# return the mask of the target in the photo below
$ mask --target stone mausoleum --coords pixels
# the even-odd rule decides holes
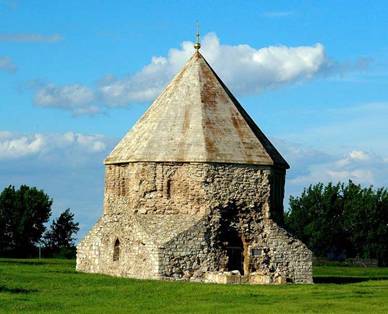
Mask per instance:
[[[163,279],[226,283],[247,283],[258,284],[281,283],[312,283],[312,253],[302,242],[294,238],[282,228],[284,187],[287,163],[238,102],[197,49],[192,57],[131,130],[118,144],[106,159],[104,214],[77,247],[77,271],[144,279]]]

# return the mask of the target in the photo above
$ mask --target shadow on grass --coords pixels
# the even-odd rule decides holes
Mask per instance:
[[[81,274],[74,269],[69,269],[71,270],[48,270],[47,272],[52,273],[65,274],[70,274],[77,275]]]
[[[75,261],[70,259],[51,259],[47,258],[43,259],[19,259],[15,258],[9,259],[4,259],[0,258],[0,264],[4,264],[23,265],[32,265],[36,266],[55,265],[59,265],[75,263]]]
[[[27,265],[40,265],[45,266],[43,265],[48,264],[50,263],[39,261],[40,260],[34,261],[16,260],[0,260],[0,263],[9,264],[13,264],[18,265],[16,264]]]
[[[16,288],[12,288],[2,285],[0,285],[0,293],[3,292],[17,294],[26,294],[34,292],[36,292],[39,290],[33,289]]]
[[[382,277],[369,277],[371,278],[365,277],[355,277],[335,276],[326,276],[324,277],[314,277],[313,279],[314,283],[318,284],[322,283],[327,284],[347,284],[363,282],[367,281],[384,280],[388,280],[388,276]]]

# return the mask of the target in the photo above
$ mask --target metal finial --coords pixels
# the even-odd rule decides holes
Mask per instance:
[[[197,30],[196,35],[196,41],[194,45],[194,47],[197,51],[201,48],[200,39],[199,24],[199,23],[197,20],[196,26]]]

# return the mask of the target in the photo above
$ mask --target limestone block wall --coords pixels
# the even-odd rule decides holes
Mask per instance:
[[[284,184],[284,170],[280,176],[271,168],[252,165],[212,164],[208,163],[167,163],[138,162],[126,164],[106,166],[104,207],[105,213],[123,213],[127,212],[147,214],[181,214],[202,215],[211,208],[225,206],[230,202],[246,207],[268,203],[268,210],[273,209],[272,202],[282,203]],[[272,189],[275,184],[278,190]]]
[[[227,244],[223,235],[230,228],[235,228],[243,241],[244,277],[238,282],[269,283],[279,283],[283,282],[312,283],[312,274],[311,253],[304,244],[294,238],[270,219],[260,219],[250,223],[249,228],[245,219],[249,216],[254,217],[257,212],[251,209],[236,219],[231,220],[222,216],[226,213],[215,211],[211,214],[189,224],[190,219],[178,220],[174,229],[174,215],[168,215],[164,220],[162,215],[154,216],[149,214],[127,215],[106,215],[101,219],[77,248],[77,270],[81,271],[144,279],[162,278],[204,281],[209,273],[232,271],[228,267]],[[120,242],[120,253],[118,261],[114,261],[114,245],[118,238]],[[144,228],[144,223],[148,221],[152,224],[157,223],[150,229]],[[164,230],[156,232],[158,225],[163,226]]]
[[[302,242],[294,238],[270,219],[266,218],[248,222],[249,217],[255,217],[258,212],[254,209],[250,209],[236,219],[232,214],[233,220],[222,216],[226,214],[216,209],[212,214],[202,219],[186,231],[181,233],[159,249],[159,270],[162,278],[186,279],[200,281],[206,280],[206,274],[232,271],[228,267],[227,241],[223,234],[232,228],[236,230],[242,241],[243,267],[243,282],[251,283],[284,283],[288,282],[299,283],[312,283],[312,253]]]
[[[312,283],[311,253],[302,242],[295,239],[279,226],[283,219],[284,170],[252,165],[244,165],[209,163],[171,163],[138,162],[125,164],[107,165],[105,179],[104,215],[77,247],[77,270],[136,278],[166,278],[204,281],[207,273],[228,271],[228,246],[237,239],[230,239],[230,234],[234,234],[240,242],[243,255],[243,266],[244,280],[265,283],[287,281],[301,283]],[[118,239],[120,244],[118,260],[114,256],[115,244]]]
[[[158,265],[158,256],[156,247],[152,242],[148,240],[148,236],[138,226],[130,215],[104,215],[97,223],[83,240],[77,245],[77,270],[83,272],[100,273],[118,276],[137,278],[159,278]],[[119,239],[119,255],[116,261],[113,259],[114,254],[115,242]]]
[[[159,249],[159,271],[162,278],[168,278],[192,280],[195,279],[201,280],[204,272],[210,267],[214,265],[214,254],[212,254],[209,244],[206,238],[206,231],[207,227],[205,219],[202,219],[193,226],[187,230],[181,233],[163,245]]]
[[[277,278],[290,282],[297,283],[313,283],[312,272],[312,252],[308,249],[306,245],[299,240],[291,236],[287,231],[280,227],[273,220],[265,219],[263,222],[263,229],[261,233],[257,234],[249,246],[250,264],[250,271],[262,274],[269,275],[272,281],[275,282]]]

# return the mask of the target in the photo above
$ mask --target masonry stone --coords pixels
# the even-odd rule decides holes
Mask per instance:
[[[105,160],[104,212],[102,216],[77,247],[77,271],[96,273],[133,278],[195,281],[199,282],[265,284],[312,283],[312,253],[305,245],[282,228],[284,187],[287,163],[258,128],[200,54],[196,52],[193,57],[134,127]]]

